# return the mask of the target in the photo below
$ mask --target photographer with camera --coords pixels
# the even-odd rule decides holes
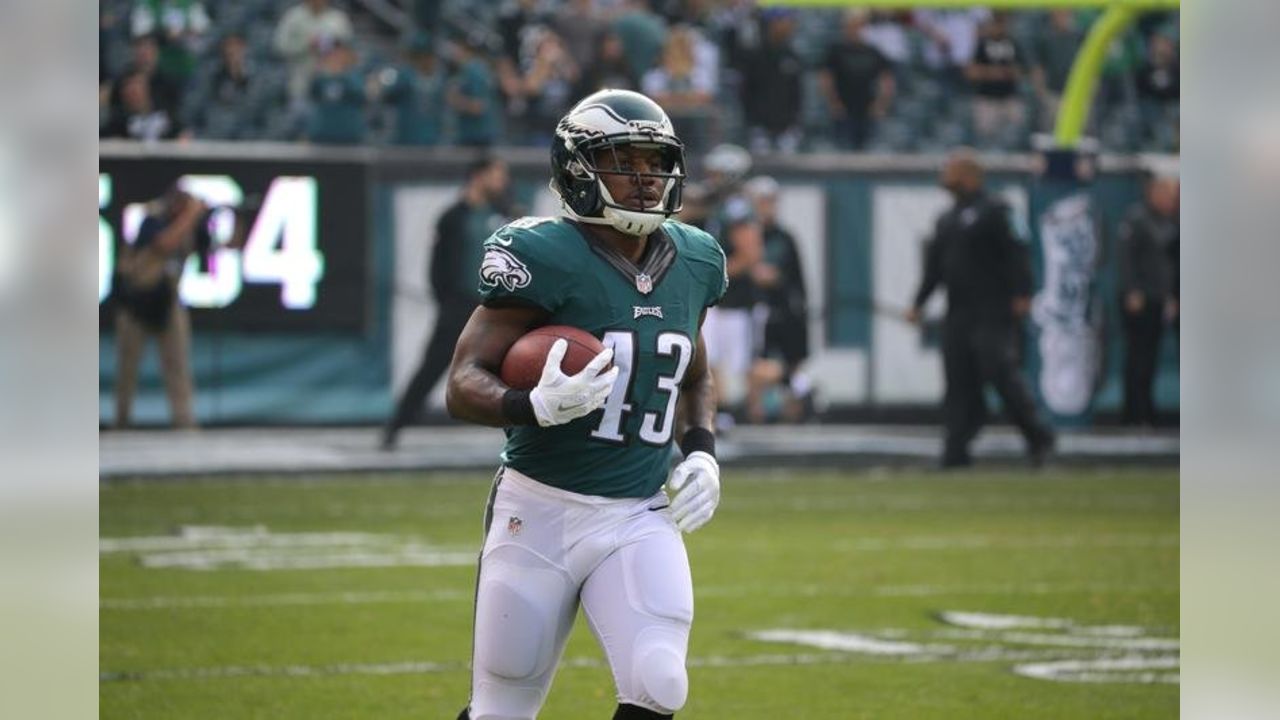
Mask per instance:
[[[129,427],[139,365],[149,337],[158,339],[162,372],[174,427],[188,430],[196,427],[193,405],[194,388],[190,364],[190,318],[178,295],[178,283],[187,259],[193,252],[208,251],[209,240],[207,226],[211,210],[203,201],[175,186],[162,197],[150,203],[133,244],[123,246],[113,284],[117,358],[116,427]]]

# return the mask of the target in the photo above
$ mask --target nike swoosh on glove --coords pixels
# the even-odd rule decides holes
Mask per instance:
[[[720,499],[719,467],[714,457],[704,451],[696,451],[689,454],[673,471],[668,481],[668,487],[674,496],[671,502],[672,517],[680,530],[687,533],[695,531],[711,519]]]
[[[567,341],[559,338],[549,350],[539,383],[530,393],[529,399],[539,426],[546,427],[560,425],[589,414],[604,404],[611,392],[619,372],[617,366],[601,374],[601,369],[608,365],[613,356],[613,349],[607,348],[597,355],[577,374],[570,376],[562,372],[561,363],[567,350]]]

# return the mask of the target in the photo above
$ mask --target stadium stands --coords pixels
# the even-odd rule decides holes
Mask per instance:
[[[276,25],[295,0],[230,0],[204,4],[212,24],[185,46],[196,55],[190,77],[180,78],[181,97],[175,111],[196,138],[291,141],[303,139],[308,109],[288,105],[286,64],[272,45]],[[428,34],[452,81],[459,70],[453,59],[455,47],[464,43],[477,49],[494,66],[504,111],[499,145],[545,143],[546,132],[530,132],[521,125],[529,99],[519,95],[520,82],[531,53],[528,31],[536,25],[547,27],[562,3],[545,0],[501,3],[446,0],[438,4],[438,15],[426,19],[435,26],[392,27],[384,6],[402,9],[404,19],[424,3],[355,1],[330,3],[350,15],[355,30],[356,72],[367,77],[400,60],[401,39]],[[975,141],[968,86],[926,61],[931,40],[911,12],[873,14],[869,41],[893,61],[897,90],[888,115],[877,124],[866,149],[883,152],[931,152]],[[1140,22],[1118,45],[1101,86],[1090,128],[1105,150],[1121,152],[1176,151],[1178,143],[1178,102],[1154,102],[1141,91],[1148,86],[1142,73],[1151,71],[1151,45],[1177,41],[1177,15]],[[650,6],[662,26],[689,25],[718,52],[717,91],[706,126],[715,130],[706,141],[747,141],[742,119],[741,58],[760,43],[759,11],[752,3],[659,1],[651,3],[597,2],[592,4],[606,27],[622,8]],[[839,9],[796,9],[793,47],[804,64],[801,152],[840,150],[842,144],[816,80],[826,51],[840,33]],[[134,1],[104,0],[100,5],[101,75],[104,85],[101,119],[103,126],[115,110],[110,84],[131,65],[131,38],[140,26],[131,21]],[[990,149],[1011,151],[1029,148],[1031,132],[1047,126],[1028,73],[1024,70],[1017,94],[1027,108],[1025,124],[1004,127],[989,141]],[[250,74],[242,96],[230,100],[218,94],[215,81],[222,66],[222,39],[233,34],[244,37]],[[1050,25],[1046,12],[1020,12],[1011,17],[1011,35],[1033,65]],[[377,102],[367,103],[368,145],[392,142],[391,112]],[[1093,17],[1084,11],[1076,17],[1076,28],[1086,28]],[[444,142],[452,142],[452,121],[446,120]],[[577,58],[580,67],[589,67],[593,58]],[[1175,98],[1177,58],[1172,63]]]

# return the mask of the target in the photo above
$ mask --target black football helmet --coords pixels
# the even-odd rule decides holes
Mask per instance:
[[[670,118],[660,106],[645,95],[627,90],[605,89],[588,96],[575,105],[558,123],[551,150],[552,177],[550,185],[571,217],[585,223],[608,225],[628,234],[645,236],[657,229],[663,221],[680,210],[685,173],[684,146],[675,134]],[[639,209],[623,206],[613,199],[600,178],[600,174],[622,174],[660,179],[660,198],[655,208]],[[596,167],[595,156],[600,149],[614,150],[622,145],[655,148],[661,151],[660,171],[643,173]]]

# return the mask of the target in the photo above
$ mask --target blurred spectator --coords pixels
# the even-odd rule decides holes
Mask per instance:
[[[1178,311],[1174,285],[1177,262],[1175,251],[1179,238],[1179,186],[1176,178],[1154,177],[1147,182],[1143,201],[1131,209],[1121,225],[1119,235],[1119,286],[1125,342],[1123,421],[1127,424],[1153,426],[1156,420],[1153,392],[1160,343],[1164,325],[1177,317]]]
[[[492,60],[492,67],[503,97],[502,109],[505,113],[505,141],[511,143],[522,143],[529,131],[546,131],[533,125],[528,118],[528,99],[525,87],[524,76],[536,53],[536,42],[543,29],[542,21],[544,14],[539,0],[508,0],[501,5],[496,22],[496,31],[502,46]]]
[[[871,13],[869,22],[862,30],[862,37],[864,41],[874,47],[896,68],[908,65],[912,62],[911,40],[903,23],[903,13],[877,11]]]
[[[525,116],[526,125],[532,134],[526,139],[532,144],[549,147],[556,124],[577,98],[573,97],[573,90],[579,79],[580,72],[578,64],[566,51],[561,39],[553,30],[543,27],[536,39],[536,48],[528,62],[522,78],[522,88],[528,107]]]
[[[129,65],[113,85],[111,104],[114,111],[118,110],[123,103],[122,88],[122,79],[128,75],[143,74],[149,87],[149,97],[154,106],[175,114],[181,99],[181,91],[182,87],[177,79],[170,76],[159,68],[159,47],[156,38],[150,35],[135,36],[131,41],[131,56]]]
[[[282,17],[276,29],[274,40],[275,49],[287,62],[289,77],[288,86],[292,109],[297,110],[303,106],[310,92],[312,79],[319,59],[338,42],[351,42],[353,33],[351,24],[346,12],[330,6],[328,0],[305,0],[289,8]]]
[[[982,7],[960,10],[917,10],[914,16],[916,26],[929,39],[924,48],[925,65],[937,72],[952,92],[967,87],[963,73],[973,59],[977,44],[979,28],[990,16],[990,12]]]
[[[1138,68],[1136,82],[1144,128],[1149,136],[1163,123],[1169,121],[1166,115],[1167,109],[1178,104],[1180,92],[1180,77],[1177,47],[1172,39],[1162,34],[1154,34],[1149,38],[1147,60]]]
[[[435,325],[418,367],[405,388],[382,432],[381,446],[385,451],[395,448],[400,430],[416,419],[431,391],[449,365],[459,336],[479,301],[477,278],[484,255],[483,241],[506,222],[506,198],[509,186],[509,172],[506,164],[497,158],[485,157],[473,163],[467,170],[467,179],[460,196],[437,220],[428,281],[437,305]]]
[[[886,116],[896,90],[896,85],[891,65],[881,51],[867,42],[865,37],[868,15],[865,10],[850,10],[845,13],[841,38],[828,51],[820,77],[820,86],[826,99],[830,113],[847,147],[854,150],[862,150],[872,132],[874,124]]]
[[[809,355],[807,298],[799,253],[793,235],[778,223],[777,212],[779,185],[773,178],[762,176],[747,182],[745,190],[752,201],[763,232],[763,260],[752,269],[752,280],[759,289],[764,306],[763,340],[750,369],[746,407],[749,422],[761,423],[774,416],[790,422],[800,421],[811,407],[812,383],[799,367]],[[775,411],[770,408],[770,390],[776,390],[781,397],[781,407]]]
[[[497,82],[493,71],[479,47],[469,42],[463,42],[456,45],[457,72],[447,92],[447,102],[454,116],[458,144],[473,147],[486,147],[495,143],[498,139],[500,106],[498,96]]]
[[[726,199],[713,227],[720,232],[715,233],[726,255],[726,273],[729,279],[729,287],[719,304],[707,310],[703,327],[709,367],[714,374],[721,410],[740,405],[746,393],[747,377],[755,354],[756,336],[753,310],[758,298],[753,272],[764,256],[762,228],[749,200],[745,196],[735,193]],[[717,418],[717,425],[722,429],[732,422],[729,417]]]
[[[1026,109],[1019,93],[1019,82],[1022,76],[1023,54],[1009,33],[1007,12],[995,13],[983,27],[973,58],[966,72],[974,92],[973,109],[974,132],[978,143],[985,146],[998,144],[1002,138],[1022,129],[1026,119]]]
[[[604,28],[603,22],[596,10],[592,0],[568,0],[556,12],[552,20],[552,27],[563,41],[567,54],[582,68],[589,67],[595,59],[598,39]]]
[[[311,142],[327,144],[360,144],[366,137],[365,105],[366,97],[366,84],[360,74],[354,70],[355,53],[347,43],[339,41],[332,44],[322,56],[317,74],[311,79],[309,116],[306,135]]]
[[[638,90],[639,84],[626,60],[621,40],[617,33],[606,29],[599,36],[597,49],[593,56],[593,60],[585,65],[578,87],[574,94],[576,98],[582,98],[598,90],[608,88]]]
[[[746,53],[743,58],[741,96],[743,113],[751,149],[756,152],[776,150],[790,154],[798,149],[801,139],[800,116],[802,105],[802,84],[803,64],[792,46],[796,12],[789,9],[769,8],[760,13],[764,29],[763,43],[756,50]]]
[[[438,144],[442,139],[445,104],[446,77],[436,57],[430,38],[424,34],[417,34],[407,44],[404,63],[383,69],[372,78],[372,96],[394,107],[395,119],[392,142],[398,145],[430,146]]]
[[[174,186],[161,198],[150,202],[134,242],[123,247],[113,285],[113,297],[116,303],[115,324],[117,365],[115,426],[121,428],[129,427],[138,370],[149,338],[155,338],[159,345],[161,367],[173,425],[179,428],[195,428],[194,387],[190,365],[190,318],[178,295],[178,285],[186,260],[195,251],[197,227],[207,218],[207,206],[201,201]],[[125,79],[126,95],[146,91],[146,83],[136,74]]]
[[[1042,131],[1051,132],[1057,117],[1063,91],[1083,39],[1083,34],[1075,25],[1075,19],[1072,11],[1059,9],[1049,13],[1047,26],[1038,37],[1034,53],[1031,77],[1039,103],[1039,125]]]
[[[714,66],[697,62],[695,47],[699,39],[695,31],[686,26],[678,26],[668,33],[660,65],[644,75],[641,82],[642,92],[660,104],[671,117],[679,135],[692,150],[698,151],[705,147],[710,133],[710,114],[713,104],[716,81]]]
[[[666,41],[667,29],[661,18],[651,10],[649,0],[626,0],[622,10],[612,25],[612,30],[618,34],[622,41],[624,53],[633,76],[641,77],[656,65]]]
[[[189,139],[192,135],[181,123],[171,110],[153,102],[150,84],[145,74],[138,70],[124,76],[118,83],[121,100],[120,107],[111,110],[110,118],[104,126],[100,127],[100,138],[124,138],[143,141],[178,139]]]
[[[212,80],[211,95],[211,103],[231,110],[243,108],[248,96],[251,82],[255,72],[254,64],[248,57],[246,39],[238,33],[230,33],[223,38],[220,47],[220,61]]]
[[[942,466],[947,469],[972,465],[970,445],[988,419],[984,388],[990,384],[998,393],[1005,411],[1023,435],[1032,465],[1041,465],[1054,446],[1055,435],[1039,414],[1017,361],[1019,332],[1031,306],[1032,274],[1027,251],[1014,232],[1007,204],[984,191],[984,171],[973,151],[961,148],[950,155],[941,173],[940,182],[952,196],[955,203],[938,218],[933,237],[926,249],[923,275],[906,320],[919,324],[926,301],[940,285],[946,288],[947,308],[942,347],[945,382],[944,408],[945,438]]]
[[[211,25],[210,18],[202,3],[197,0],[143,0],[134,4],[131,14],[131,32],[132,36],[155,35],[160,41],[159,68],[170,77],[184,79],[189,77],[194,69],[197,58],[207,47],[207,33]]]

